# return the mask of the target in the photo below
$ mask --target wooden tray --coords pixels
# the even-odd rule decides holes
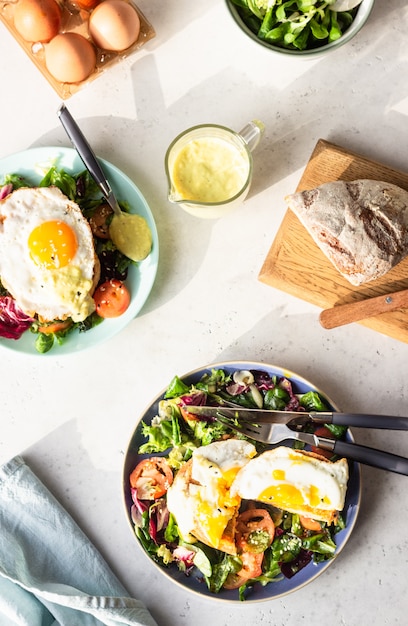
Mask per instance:
[[[323,308],[351,302],[408,288],[408,256],[384,276],[376,280],[357,287],[353,286],[338,272],[316,244],[293,212],[288,209],[258,276],[260,281]],[[323,140],[319,140],[304,171],[296,191],[311,189],[321,184],[334,180],[353,180],[365,178],[390,182],[408,190],[408,173],[398,171]],[[398,310],[363,320],[358,323],[389,336],[408,343],[408,310]]]

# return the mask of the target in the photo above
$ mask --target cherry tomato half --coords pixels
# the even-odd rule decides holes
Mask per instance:
[[[129,478],[131,487],[136,490],[138,499],[143,500],[154,500],[164,495],[167,491],[173,481],[173,473],[165,458],[159,457],[152,457],[147,459],[142,460],[131,473]]]
[[[93,296],[95,302],[97,314],[101,317],[106,318],[113,318],[122,315],[127,309],[130,303],[130,293],[122,281],[115,279],[111,279],[103,283],[97,288]]]

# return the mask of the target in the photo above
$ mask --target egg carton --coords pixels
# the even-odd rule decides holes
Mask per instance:
[[[62,16],[60,33],[71,32],[79,33],[92,42],[96,53],[96,62],[94,71],[83,81],[76,83],[66,83],[58,81],[48,70],[45,63],[45,49],[46,43],[34,42],[27,42],[17,31],[14,26],[14,8],[19,0],[0,0],[0,18],[11,33],[33,62],[46,78],[54,89],[62,99],[67,99],[103,73],[108,69],[136,52],[156,35],[154,28],[132,0],[127,0],[138,13],[140,20],[140,33],[135,43],[125,50],[118,52],[108,51],[97,47],[90,37],[88,30],[89,17],[92,9],[83,9],[76,5],[74,0],[57,0],[62,10]]]

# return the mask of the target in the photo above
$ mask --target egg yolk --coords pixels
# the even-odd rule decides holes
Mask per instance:
[[[35,264],[50,270],[57,269],[67,266],[75,256],[78,246],[77,239],[75,233],[65,222],[57,220],[45,222],[36,227],[31,233],[28,239],[28,245],[31,257]]]
[[[231,486],[240,468],[238,467],[232,467],[227,470],[224,470],[222,473],[223,478],[228,488]]]
[[[224,532],[230,516],[218,509],[214,509],[213,504],[202,500],[197,507],[197,517],[201,527],[212,546],[217,547]]]
[[[217,548],[227,525],[229,521],[237,510],[240,504],[240,497],[230,495],[228,479],[232,481],[237,472],[237,468],[230,468],[217,480],[209,481],[206,487],[202,487],[201,493],[199,494],[195,503],[195,513],[197,522],[209,541],[209,545]]]
[[[285,471],[280,469],[275,469],[272,474],[274,479],[277,480],[284,480],[285,478]]]
[[[260,501],[272,503],[279,508],[285,509],[298,508],[305,506],[317,507],[321,502],[321,500],[318,488],[313,485],[309,487],[308,493],[303,494],[299,488],[292,484],[286,483],[281,483],[279,484],[271,485],[260,494],[258,498]]]

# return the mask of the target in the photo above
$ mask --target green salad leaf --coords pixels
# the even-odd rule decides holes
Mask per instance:
[[[280,47],[295,50],[313,49],[339,39],[351,24],[358,9],[339,12],[331,10],[330,6],[336,0],[231,0],[237,8],[238,14],[246,25],[259,39]]]
[[[69,199],[75,201],[76,197],[76,182],[73,176],[69,174],[63,170],[59,170],[55,166],[50,168],[38,185],[40,187],[44,187],[55,186],[59,188]]]
[[[301,395],[299,399],[300,405],[308,411],[316,411],[320,412],[329,411],[330,408],[316,391],[310,391]]]
[[[212,562],[212,572],[210,577],[205,577],[208,588],[214,593],[218,593],[221,589],[226,581],[229,575],[238,573],[242,567],[242,562],[239,556],[234,556],[214,550],[215,555]]]
[[[20,175],[12,173],[5,175],[2,185],[12,184],[13,189],[17,189],[23,187],[28,187],[32,185],[27,181],[27,179],[26,178]]]
[[[165,393],[164,398],[173,398],[189,393],[189,388],[178,376],[174,376],[167,389]]]

